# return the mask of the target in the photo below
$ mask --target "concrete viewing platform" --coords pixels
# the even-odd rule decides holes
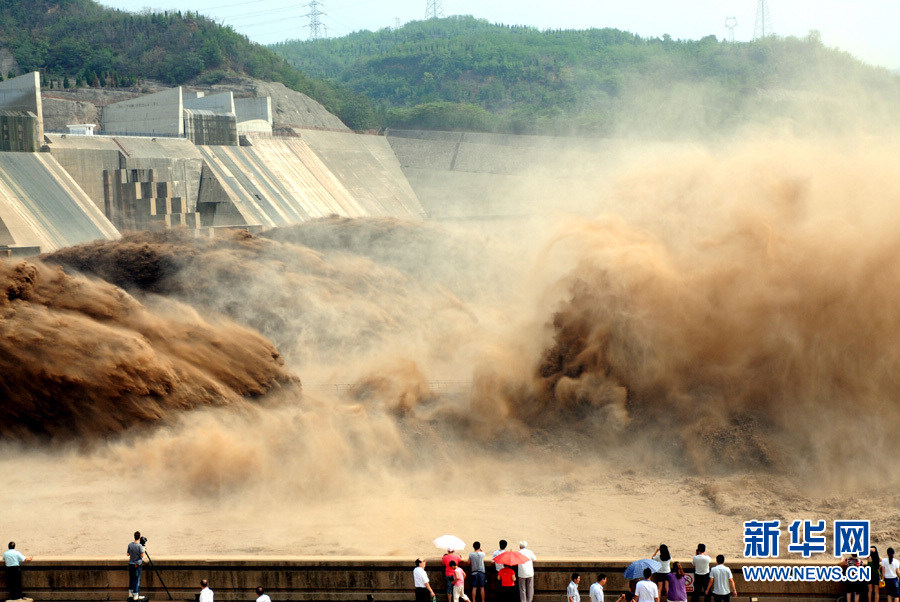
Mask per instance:
[[[175,558],[153,555],[153,565],[144,563],[141,592],[150,601],[169,600],[165,587],[173,600],[192,602],[199,591],[199,582],[203,577],[209,580],[216,602],[251,601],[256,599],[255,588],[261,584],[274,601],[388,601],[413,600],[412,572],[414,558],[356,557],[329,557]],[[126,600],[128,583],[127,558],[62,558],[40,557],[23,567],[23,588],[25,595],[35,600],[72,601]],[[633,559],[606,558],[556,559],[539,557],[535,565],[535,602],[560,602],[565,600],[566,587],[573,572],[582,574],[580,589],[583,600],[588,598],[588,589],[601,571],[609,576],[605,590],[607,600],[615,600],[629,585],[622,572]],[[818,566],[836,564],[830,559],[803,561],[741,561],[725,561],[732,570],[739,596],[731,599],[746,601],[754,599],[784,602],[789,600],[834,601],[846,592],[845,584],[826,582],[745,582],[740,571],[743,565]],[[426,558],[428,572],[439,602],[443,602],[444,582],[440,556]],[[488,601],[497,600],[496,572],[488,561]],[[4,575],[0,571],[0,591],[5,591]],[[690,568],[689,559],[675,559]]]

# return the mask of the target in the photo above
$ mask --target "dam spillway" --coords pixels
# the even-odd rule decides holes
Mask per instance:
[[[38,75],[34,73],[0,83],[0,118],[8,135],[5,152],[0,154],[0,245],[6,255],[31,255],[93,240],[117,238],[122,231],[184,226],[209,235],[217,228],[268,229],[328,216],[422,218],[427,216],[385,137],[340,130],[326,131],[285,124],[273,135],[272,104],[268,98],[234,99],[230,92],[207,97],[175,88],[103,107],[111,130],[99,136],[44,132]]]

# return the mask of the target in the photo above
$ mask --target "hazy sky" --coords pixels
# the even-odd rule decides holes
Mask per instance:
[[[674,38],[695,39],[711,34],[727,39],[726,17],[735,17],[734,38],[738,41],[749,41],[753,36],[758,0],[637,0],[613,2],[602,0],[440,0],[445,15],[467,14],[493,22],[549,28],[615,27],[645,36],[661,36],[667,33]],[[900,0],[767,0],[774,33],[781,36],[804,36],[811,30],[820,30],[824,44],[838,47],[868,62],[895,69],[900,67]],[[206,15],[263,44],[309,37],[309,0],[164,0],[98,0],[104,5],[132,11],[147,9],[190,9]],[[319,10],[326,14],[320,18],[330,38],[365,29],[375,30],[425,18],[427,0],[319,0]]]

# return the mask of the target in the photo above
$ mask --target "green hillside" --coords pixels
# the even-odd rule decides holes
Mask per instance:
[[[711,36],[698,40],[644,38],[614,29],[547,31],[493,24],[466,16],[407,23],[403,28],[359,32],[337,39],[285,42],[270,47],[304,73],[346,85],[373,100],[382,126],[524,132],[613,134],[624,127],[661,131],[733,128],[743,124],[782,118],[804,123],[841,121],[854,109],[884,111],[868,104],[900,100],[900,79],[893,73],[863,64],[846,53],[824,47],[815,31],[804,38],[770,38],[750,43],[724,43]],[[859,107],[844,106],[855,95],[868,96]]]
[[[137,14],[103,7],[91,0],[1,0],[0,5],[0,47],[9,48],[24,71],[38,70],[74,86],[131,86],[143,79],[152,79],[171,84],[214,83],[227,77],[237,75],[278,82],[313,97],[339,116],[350,126],[359,129],[371,126],[368,100],[333,83],[312,79],[292,67],[265,47],[251,42],[247,38],[200,15],[191,12],[145,13]]]

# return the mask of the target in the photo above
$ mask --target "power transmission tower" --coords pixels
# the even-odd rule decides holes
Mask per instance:
[[[425,16],[426,20],[432,18],[439,18],[444,16],[443,9],[442,0],[426,0],[426,12]]]
[[[758,39],[765,38],[773,35],[773,30],[770,17],[767,0],[758,0],[758,4],[753,38]]]
[[[324,4],[316,0],[310,0],[310,2],[304,6],[309,8],[309,12],[304,16],[309,17],[309,24],[306,26],[310,29],[309,40],[321,39],[322,35],[323,25],[321,22],[320,17],[325,15],[326,13],[319,8]]]
[[[735,40],[734,35],[734,30],[737,25],[737,21],[736,17],[732,16],[730,17],[726,17],[725,25],[729,32],[730,42],[733,44]]]

